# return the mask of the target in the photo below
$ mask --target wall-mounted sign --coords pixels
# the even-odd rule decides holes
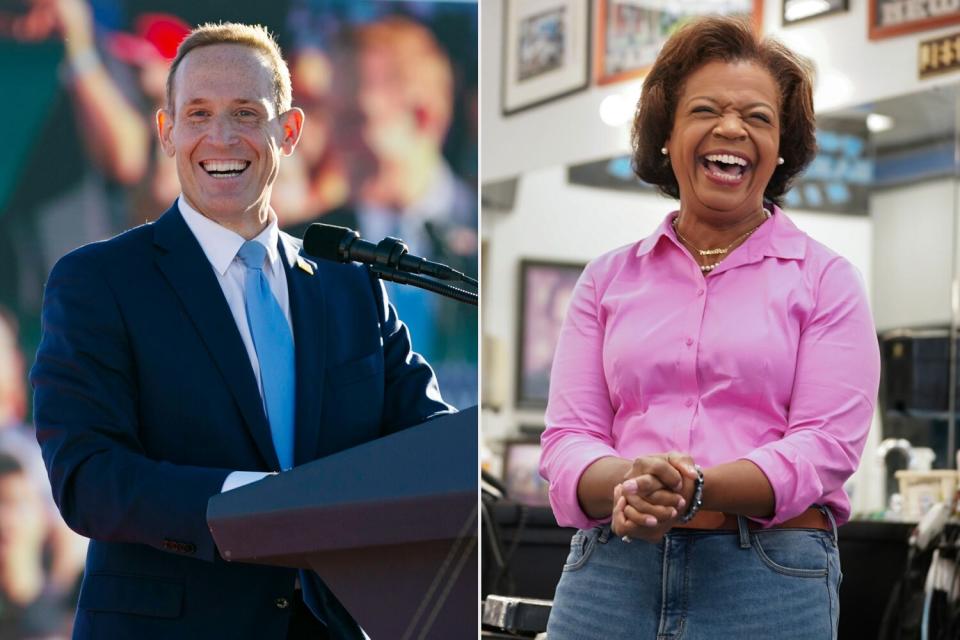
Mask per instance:
[[[921,79],[960,68],[960,33],[954,34],[920,42],[918,52],[918,74]]]
[[[630,155],[623,155],[610,158],[573,165],[567,167],[567,179],[570,184],[595,188],[623,191],[634,191],[651,192],[656,188],[644,182],[637,177],[632,170],[631,159]]]
[[[960,22],[960,0],[869,0],[869,39],[879,39],[933,29]]]
[[[867,145],[868,132],[864,120],[850,120],[818,118],[817,142],[818,153],[805,172],[796,178],[790,190],[785,194],[784,201],[787,208],[827,212],[867,215],[869,211],[869,191],[874,175],[873,161]]]

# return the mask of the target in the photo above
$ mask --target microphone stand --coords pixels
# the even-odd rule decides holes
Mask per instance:
[[[370,264],[369,267],[372,273],[382,280],[386,280],[403,284],[410,285],[436,293],[455,300],[476,306],[478,305],[478,294],[460,288],[452,285],[436,281],[421,275],[404,272],[394,268],[380,264]]]
[[[376,245],[376,261],[368,264],[388,267],[399,273],[401,260],[408,252],[408,246],[402,239],[387,236]],[[433,267],[443,270],[431,273],[428,271],[427,276],[442,280],[454,280],[464,282],[470,285],[478,286],[478,281],[446,265],[434,263],[429,266],[424,265],[423,270]],[[426,282],[434,282],[430,280],[423,281],[421,275],[421,280],[403,281],[388,276],[385,279],[421,287],[446,296],[442,291],[431,288]],[[349,260],[349,252],[347,247],[340,252]],[[420,272],[403,269],[403,273],[414,274]]]

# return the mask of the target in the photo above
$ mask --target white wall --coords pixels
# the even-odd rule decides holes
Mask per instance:
[[[951,317],[950,293],[952,277],[953,227],[956,184],[953,179],[942,179],[874,193],[870,199],[870,211],[874,224],[875,280],[873,309],[878,331],[907,326],[949,325]]]
[[[635,100],[639,93],[640,82],[589,88],[585,91],[554,102],[506,117],[502,116],[500,108],[503,0],[483,0],[481,15],[481,96],[480,109],[483,143],[481,174],[484,182],[521,174],[528,170],[612,156],[627,151],[629,142],[629,126],[614,128],[602,123],[597,114],[602,98],[615,93],[623,93]],[[853,0],[847,13],[818,18],[783,29],[781,25],[781,0],[767,0],[764,4],[764,33],[775,35],[796,51],[812,58],[819,72],[815,99],[817,111],[843,108],[957,82],[960,78],[960,72],[943,74],[923,81],[917,79],[917,46],[919,41],[959,31],[957,24],[946,28],[871,42],[867,38],[867,0]],[[517,140],[529,141],[520,149]]]

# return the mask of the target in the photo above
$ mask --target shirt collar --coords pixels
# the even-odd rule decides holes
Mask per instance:
[[[679,242],[676,237],[672,225],[673,219],[678,215],[678,211],[670,212],[653,233],[642,240],[639,244],[636,253],[637,258],[643,256],[651,252],[661,239],[665,237],[671,238],[675,242]]]
[[[185,221],[197,240],[211,264],[220,275],[224,275],[245,241],[242,236],[206,217],[190,205],[182,193],[177,201],[178,207]],[[276,214],[271,211],[270,221],[265,229],[253,239],[266,247],[269,267],[276,273],[280,256],[278,246],[279,232]],[[288,256],[288,261],[293,265],[296,260],[296,252]]]
[[[781,209],[775,205],[771,205],[770,210],[772,214],[771,219],[765,223],[748,239],[750,257],[760,257],[767,256],[788,259],[804,259],[806,244],[806,234],[799,230]],[[673,219],[678,215],[679,211],[670,212],[655,231],[639,243],[636,253],[637,258],[651,252],[662,238],[667,237],[679,245],[672,224]]]

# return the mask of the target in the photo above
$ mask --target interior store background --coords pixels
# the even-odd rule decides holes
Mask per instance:
[[[868,36],[871,0],[828,3],[846,9],[784,26],[783,0],[762,1],[762,29],[813,61],[817,72],[815,97],[821,153],[784,208],[802,230],[850,260],[864,276],[884,357],[881,397],[859,470],[847,485],[856,520],[912,520],[891,506],[881,453],[886,438],[908,438],[913,446],[934,449],[933,469],[953,466],[948,444],[957,449],[960,438],[949,438],[949,425],[956,425],[956,393],[949,393],[949,381],[958,378],[956,352],[951,353],[947,336],[960,317],[960,173],[958,137],[960,70],[919,78],[921,41],[960,34],[960,22],[876,39]],[[531,318],[522,319],[525,305],[550,304],[534,286],[522,291],[521,278],[539,263],[581,265],[603,253],[649,235],[676,204],[652,191],[604,186],[603,179],[583,180],[577,178],[601,166],[616,175],[630,151],[630,119],[643,82],[638,78],[598,85],[595,37],[604,26],[597,13],[615,3],[596,0],[586,9],[591,13],[589,82],[583,89],[523,110],[505,113],[505,48],[517,3],[484,1],[481,16],[482,255],[483,399],[481,446],[484,466],[527,506],[485,513],[487,524],[498,519],[501,548],[492,554],[484,547],[484,592],[549,598],[567,549],[561,548],[572,532],[556,531],[538,505],[547,485],[529,472],[544,409],[523,387],[521,353],[524,330],[529,343]],[[867,594],[863,585],[872,578],[859,569],[856,549],[845,556],[841,637],[876,637],[853,634],[850,625],[855,607],[869,608],[876,630],[890,585],[885,583]],[[901,547],[890,556],[890,581],[902,574],[910,524],[891,533]],[[718,2],[634,2],[641,6],[714,5]],[[888,454],[888,471],[907,466],[907,456]],[[880,540],[885,537],[856,523],[847,530]],[[502,555],[508,567],[493,566]],[[854,595],[859,603],[844,609]],[[959,5],[947,13],[960,16]]]

